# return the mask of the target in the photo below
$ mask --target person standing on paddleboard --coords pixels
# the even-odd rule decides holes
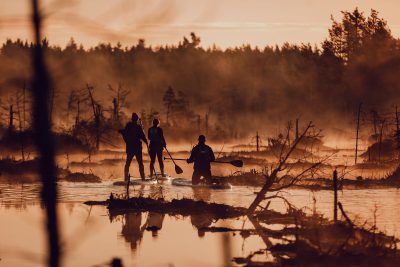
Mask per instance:
[[[150,142],[149,148],[150,160],[150,176],[151,178],[153,174],[155,159],[157,155],[157,157],[162,176],[165,177],[164,168],[163,157],[162,159],[163,154],[163,150],[166,146],[166,142],[164,137],[162,128],[159,127],[159,123],[160,123],[158,119],[154,119],[153,121],[153,125],[152,127],[148,129],[148,138]]]
[[[127,155],[124,170],[125,181],[129,181],[129,167],[134,156],[138,163],[140,175],[143,181],[145,179],[145,175],[142,154],[142,140],[146,144],[148,144],[147,140],[142,128],[138,123],[139,118],[136,113],[132,113],[132,117],[130,122],[128,122],[125,128],[119,131],[121,133],[126,144],[126,153]]]
[[[214,161],[215,157],[213,151],[209,146],[205,144],[206,139],[204,135],[200,135],[198,139],[198,143],[192,150],[189,159],[187,159],[187,163],[194,163],[194,171],[192,177],[192,184],[195,185],[200,183],[200,178],[203,177],[206,182],[212,182],[211,165],[210,163]]]

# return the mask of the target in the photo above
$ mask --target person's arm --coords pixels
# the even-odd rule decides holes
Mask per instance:
[[[148,144],[147,138],[146,137],[142,128],[140,126],[141,138],[139,139],[142,139],[144,143]]]
[[[159,128],[160,132],[160,137],[162,141],[164,147],[166,147],[166,143],[163,132],[162,128]]]
[[[191,152],[191,154],[189,158],[188,160],[187,158],[187,163],[193,163],[195,159],[195,149],[197,148],[193,148]]]
[[[117,131],[122,135],[122,136],[125,142],[126,142],[127,136],[126,136],[128,124],[124,127],[126,128],[122,128]]]
[[[129,123],[127,123],[125,127],[118,130],[118,132],[122,134],[126,133]]]
[[[210,150],[210,162],[216,161],[215,160],[215,156],[213,151],[211,147],[209,148]]]
[[[148,131],[148,135],[147,136],[149,141],[150,139],[150,134],[151,128],[149,128]]]

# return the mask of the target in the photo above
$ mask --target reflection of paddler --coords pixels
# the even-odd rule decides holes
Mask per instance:
[[[209,227],[212,223],[213,221],[212,216],[206,213],[201,213],[197,214],[192,214],[191,217],[191,222],[194,227],[197,228],[199,237],[203,237],[205,234],[204,228],[205,228]]]
[[[142,215],[139,211],[135,213],[128,213],[124,215],[125,221],[125,223],[123,224],[121,233],[125,240],[130,243],[131,247],[131,249],[135,250],[140,242],[143,236],[143,233],[146,227],[145,226],[141,227],[141,223]]]
[[[211,197],[211,190],[207,188],[205,188],[193,187],[193,198],[196,200],[210,201]]]
[[[152,231],[152,235],[153,237],[157,236],[158,232],[162,227],[163,222],[165,215],[165,214],[153,212],[149,212],[148,215],[146,225],[147,225],[146,230]]]

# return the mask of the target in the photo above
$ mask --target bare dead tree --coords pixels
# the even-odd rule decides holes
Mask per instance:
[[[101,129],[100,131],[101,126],[101,122],[102,112],[101,106],[98,104],[96,104],[95,109],[94,117],[95,127],[96,145],[96,149],[98,150],[100,145],[101,133]]]
[[[120,118],[121,108],[126,106],[126,99],[130,92],[129,90],[123,89],[122,85],[120,84],[119,84],[117,89],[115,89],[110,85],[108,85],[109,90],[114,93],[113,100],[113,116],[114,121],[119,122],[120,120]]]
[[[76,91],[75,90],[71,90],[68,97],[67,108],[67,112],[66,116],[67,116],[66,122],[67,120],[67,125],[69,125],[70,117],[70,116],[72,109],[76,106],[74,105],[79,106],[79,96],[78,96]]]
[[[23,101],[22,106],[23,104],[22,109],[23,114],[22,117],[23,121],[22,126],[25,130],[26,116],[26,83],[25,80],[23,86],[22,99],[22,103]]]
[[[260,207],[260,203],[267,199],[278,198],[283,198],[277,194],[267,197],[265,195],[269,192],[278,192],[292,186],[298,182],[306,174],[315,169],[323,163],[328,157],[322,159],[312,164],[308,167],[301,171],[296,175],[295,175],[287,181],[282,182],[286,175],[279,178],[278,175],[281,171],[287,170],[287,175],[292,170],[285,165],[291,155],[298,145],[308,134],[313,125],[311,121],[305,129],[293,143],[291,146],[287,146],[288,137],[286,138],[282,145],[278,163],[275,168],[271,170],[270,174],[265,175],[266,181],[262,189],[258,192],[256,197],[249,207],[248,210],[249,214],[254,213],[257,207]],[[314,138],[317,136],[313,136]]]
[[[11,104],[10,103],[9,110],[9,123],[8,130],[11,131],[14,129],[14,115],[15,113],[13,109],[13,105]]]
[[[21,102],[24,102],[24,93],[21,94],[17,93],[16,98],[17,111],[16,112],[18,118],[19,124],[19,128],[20,136],[19,140],[21,151],[21,157],[24,162],[25,160],[25,142],[24,137],[22,134],[22,133],[24,129],[24,117],[25,103],[22,103],[23,107],[21,108]]]
[[[53,136],[51,132],[51,126],[49,112],[49,95],[50,83],[45,64],[41,42],[41,17],[39,13],[39,0],[32,0],[32,19],[35,45],[33,51],[32,57],[33,69],[32,92],[33,98],[33,127],[35,140],[39,154],[39,166],[42,182],[42,189],[41,196],[45,207],[46,217],[46,225],[48,253],[48,266],[55,267],[59,267],[60,253],[60,248],[58,222],[57,207],[57,189],[54,156]]]
[[[88,84],[87,85],[87,90],[90,102],[93,111],[94,125],[95,136],[96,144],[96,149],[98,150],[100,145],[101,133],[101,126],[102,112],[102,108],[100,104],[94,99],[93,92],[92,92],[94,88]]]
[[[383,135],[384,126],[386,121],[385,119],[382,119],[380,127],[379,137],[378,154],[378,162],[382,161],[381,160],[381,150]]]
[[[80,101],[78,98],[77,103],[77,112],[75,120],[75,126],[79,125],[80,121]]]
[[[292,122],[293,121],[288,121],[286,128],[287,132],[287,140],[288,146],[291,146],[290,137],[290,133],[293,127]],[[296,125],[298,128],[298,119],[296,119],[296,123],[297,121]],[[296,136],[296,140],[298,137],[299,136]],[[297,127],[296,130],[298,131]]]

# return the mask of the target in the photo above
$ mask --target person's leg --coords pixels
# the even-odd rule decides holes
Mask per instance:
[[[211,171],[209,168],[208,170],[204,170],[202,173],[203,176],[206,183],[213,183],[213,179],[212,176]]]
[[[127,153],[125,165],[124,170],[124,180],[127,181],[129,180],[129,168],[134,155],[133,153]]]
[[[160,168],[160,169],[162,176],[165,176],[164,171],[163,156],[163,150],[161,149],[157,151],[157,155],[158,161]]]
[[[150,159],[150,177],[154,176],[153,175],[154,166],[156,154],[156,151],[154,149],[150,149],[149,151]]]
[[[196,185],[200,183],[200,177],[201,177],[200,173],[196,170],[194,170],[192,177],[192,185]]]
[[[135,154],[138,164],[139,168],[139,172],[142,179],[143,180],[145,179],[145,175],[143,161],[142,155],[142,151],[141,149],[137,151],[136,152],[136,156]]]

